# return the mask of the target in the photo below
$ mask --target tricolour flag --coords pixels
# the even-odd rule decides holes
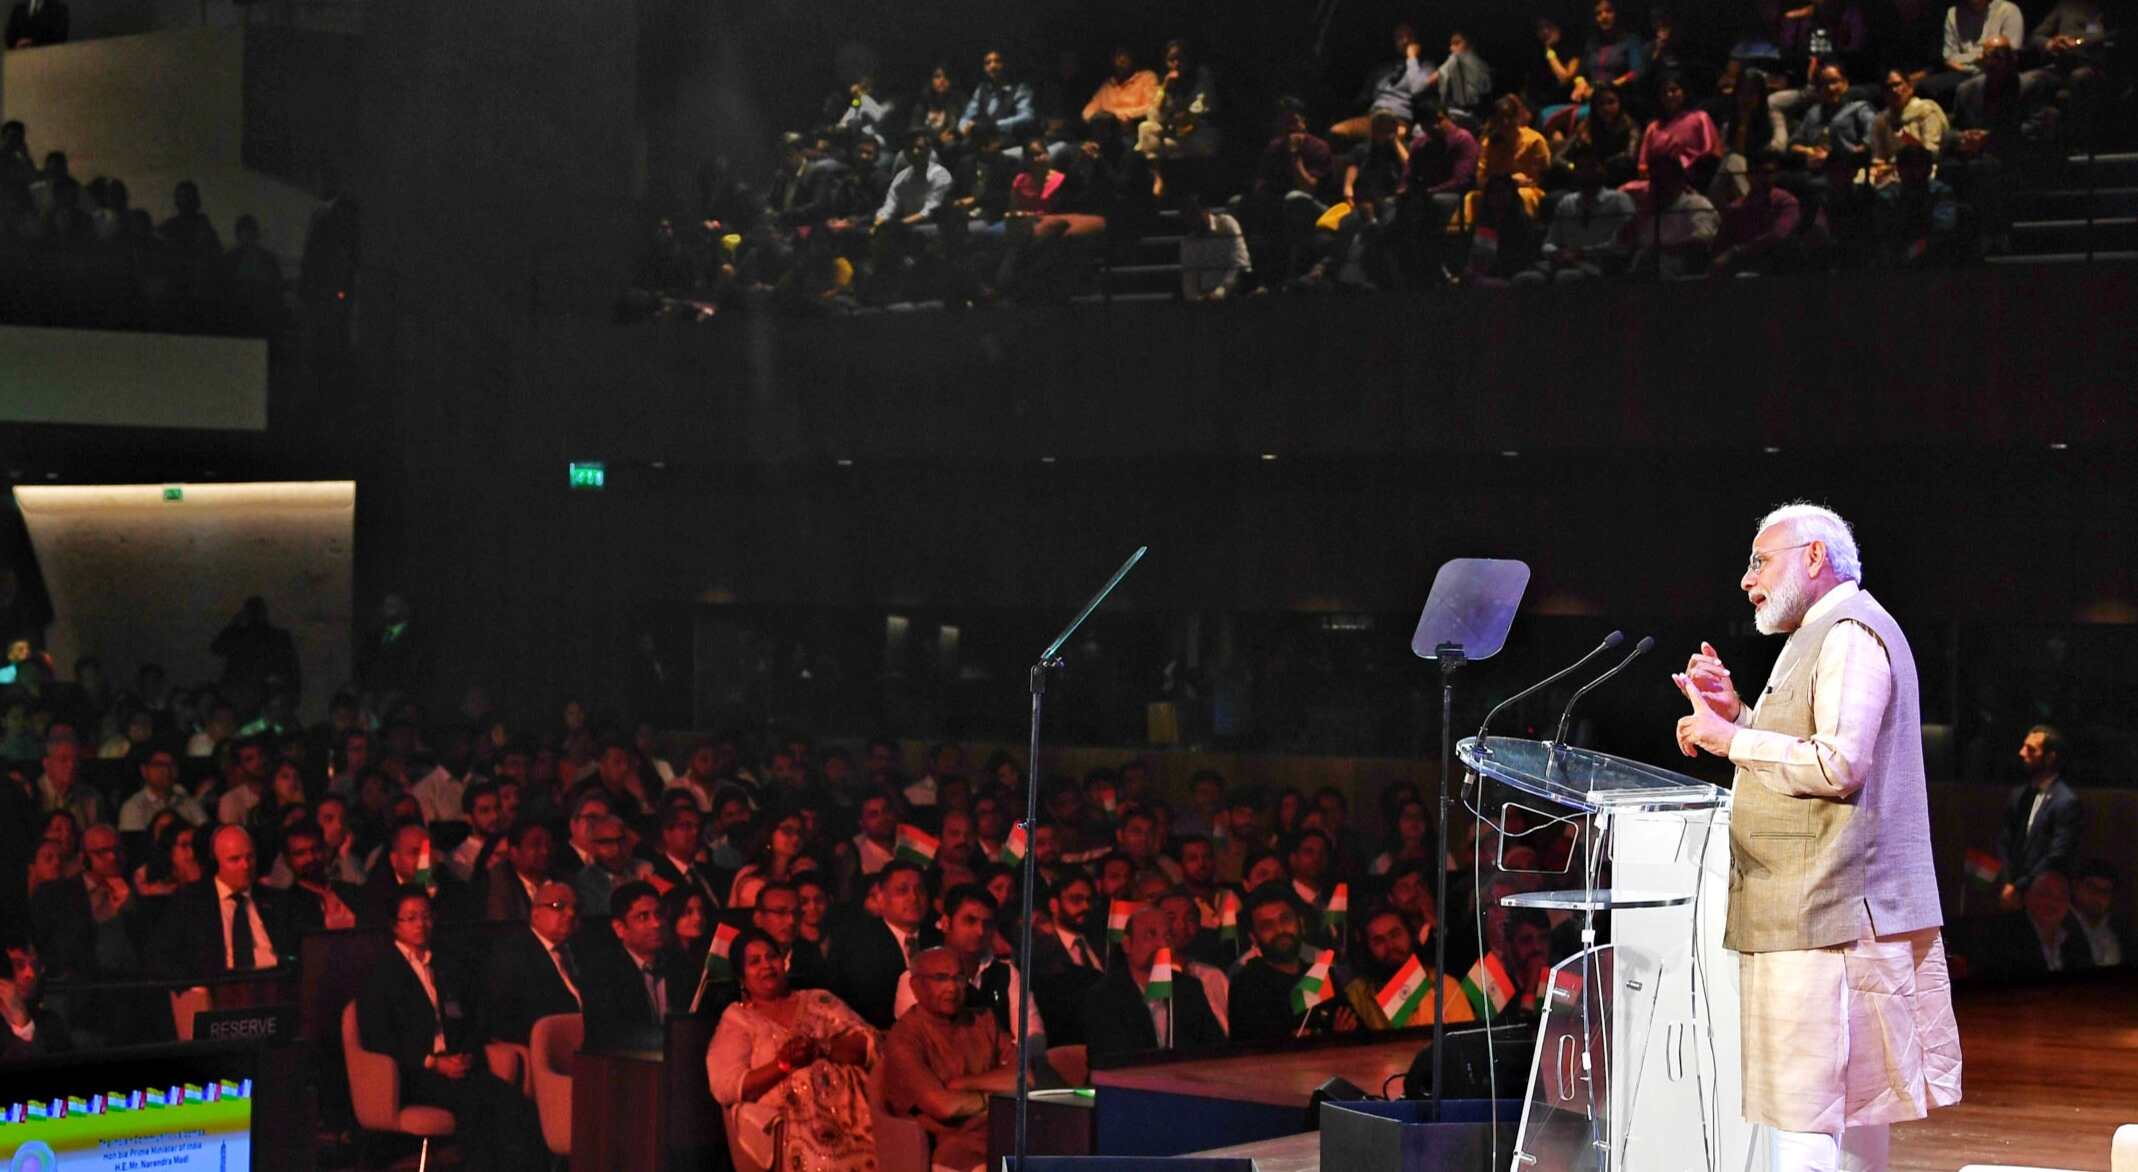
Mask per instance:
[[[1135,901],[1116,899],[1110,904],[1107,925],[1107,935],[1110,943],[1117,943],[1123,941],[1127,935],[1130,918],[1140,909],[1141,905]]]
[[[1341,930],[1348,919],[1348,883],[1337,883],[1334,888],[1323,914],[1324,923],[1332,932]]]
[[[101,1111],[92,1112],[90,1101],[86,1098],[79,1096],[68,1096],[66,1105],[68,1114],[76,1116],[95,1114],[100,1114]]]
[[[714,927],[709,944],[704,967],[708,978],[717,981],[734,980],[734,959],[731,954],[734,943],[739,936],[739,930],[726,923],[718,923]]]
[[[1583,987],[1583,977],[1577,968],[1566,968],[1552,973],[1548,993],[1548,1005],[1562,1010],[1578,1003]]]
[[[999,860],[1003,865],[1016,866],[1023,862],[1027,849],[1028,837],[1024,824],[1020,823],[1012,826],[998,855]]]
[[[1496,954],[1488,952],[1475,963],[1461,983],[1461,987],[1479,1017],[1485,1017],[1502,1010],[1515,996],[1515,984]]]
[[[939,840],[916,826],[901,823],[896,829],[895,857],[909,860],[924,866],[932,864],[939,848]]]
[[[1413,1022],[1428,990],[1427,974],[1418,957],[1413,953],[1404,965],[1376,995],[1376,1000],[1391,1028],[1403,1028]]]
[[[432,851],[427,837],[421,847],[415,872],[412,877],[412,884],[417,887],[430,888],[434,885]]]
[[[9,1124],[18,1124],[24,1122],[26,1118],[26,1109],[23,1103],[15,1103],[6,1107],[4,1111],[0,1111],[0,1121]]]
[[[1171,998],[1175,973],[1171,951],[1166,947],[1160,947],[1154,956],[1149,981],[1145,990],[1145,999],[1154,1002]]]
[[[1240,899],[1236,893],[1228,890],[1222,894],[1219,914],[1218,935],[1220,939],[1237,943],[1240,937],[1239,919],[1240,915]]]
[[[1294,1013],[1304,1014],[1334,997],[1333,981],[1330,972],[1335,956],[1334,950],[1322,949],[1315,961],[1291,991],[1291,1006]]]
[[[184,1101],[189,1104],[199,1103],[206,1101],[205,1089],[201,1086],[196,1084],[185,1084],[183,1088]]]
[[[245,1085],[229,1080],[219,1080],[219,1094],[222,1099],[235,1099],[249,1097],[249,1080]]]
[[[47,1103],[34,1100],[27,1105],[27,1117],[34,1122],[49,1119],[52,1114]]]
[[[1968,878],[1984,885],[1994,884],[2003,870],[2000,860],[1993,854],[1976,849],[1968,849],[1965,853],[1964,867]]]
[[[142,1092],[138,1090],[130,1092],[106,1092],[105,1097],[108,1111],[119,1112],[139,1110],[143,1104]]]

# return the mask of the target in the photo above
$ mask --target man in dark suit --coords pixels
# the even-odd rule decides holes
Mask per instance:
[[[225,825],[216,830],[211,844],[215,874],[174,894],[163,911],[156,939],[150,950],[152,967],[163,976],[183,978],[265,970],[278,966],[281,956],[294,952],[295,938],[289,923],[287,902],[282,893],[255,884],[256,856],[251,837],[241,826]]]
[[[755,904],[750,910],[751,924],[768,935],[785,954],[788,962],[788,984],[791,989],[821,989],[829,984],[831,975],[821,953],[813,946],[797,947],[799,938],[800,894],[797,887],[789,882],[773,880],[759,888]]]
[[[2008,911],[2021,908],[2024,891],[2040,873],[2052,870],[2069,874],[2076,864],[2086,819],[2083,805],[2061,775],[2066,761],[2066,745],[2060,733],[2049,725],[2036,725],[2027,733],[2018,754],[2028,780],[2016,789],[2007,802],[1999,851],[2003,865],[2001,903]]]
[[[552,880],[538,887],[527,932],[513,931],[494,941],[484,972],[482,1014],[484,1038],[526,1045],[534,1022],[544,1016],[582,1012],[576,974],[578,967],[569,942],[577,924],[576,896],[571,885]]]
[[[1035,910],[1033,961],[1030,969],[1035,1007],[1052,1023],[1048,1041],[1057,1046],[1083,1043],[1082,998],[1103,976],[1104,950],[1091,943],[1078,929],[1094,902],[1094,887],[1089,877],[1076,870],[1065,870],[1060,880],[1043,896],[1044,918]]]
[[[2024,909],[1995,917],[1985,925],[1979,946],[1968,959],[1967,976],[1979,978],[2025,979],[2094,968],[2092,952],[2082,926],[2072,911],[2069,880],[2063,872],[2051,870],[2039,873],[2024,891]]]
[[[658,891],[648,882],[636,880],[619,885],[611,896],[609,929],[617,946],[579,951],[581,998],[585,1015],[585,1045],[597,1049],[661,1050],[665,1018],[671,1012],[687,1012],[697,976],[661,946],[667,935]]]
[[[693,803],[673,802],[666,805],[660,820],[657,837],[648,853],[653,877],[669,887],[684,887],[697,891],[707,899],[711,911],[717,914],[725,904],[726,887],[718,887],[710,870],[694,860],[699,850],[703,819]]]
[[[483,879],[485,920],[529,922],[534,905],[536,891],[551,878],[552,840],[548,827],[542,822],[522,817],[507,833],[503,860],[489,868]]]
[[[5,34],[6,48],[17,49],[64,43],[68,39],[70,20],[69,7],[61,0],[19,0],[11,10]]]
[[[351,885],[335,881],[330,876],[324,833],[315,822],[305,821],[291,827],[284,833],[282,858],[291,874],[292,882],[287,889],[288,917],[292,928],[301,933],[328,930],[349,930],[356,926],[354,907],[358,898],[358,889]]]
[[[433,913],[429,898],[419,889],[409,889],[397,900],[390,914],[394,947],[373,969],[357,999],[358,1029],[365,1049],[392,1056],[399,1071],[403,1104],[439,1106],[453,1112],[464,1163],[473,1172],[500,1172],[540,1166],[546,1159],[532,1102],[488,1071],[478,1052],[478,1039],[467,1014],[466,985],[457,966],[431,952]]]
[[[389,926],[402,888],[419,884],[426,857],[431,855],[431,869],[423,886],[433,902],[434,913],[450,921],[465,919],[460,898],[461,889],[442,868],[442,860],[432,854],[428,829],[419,821],[411,819],[397,824],[390,832],[386,854],[359,891],[355,909],[361,926],[375,929]]]
[[[1081,1014],[1085,1044],[1093,1056],[1165,1049],[1190,1050],[1224,1044],[1225,1035],[1209,1005],[1201,983],[1185,971],[1185,958],[1175,958],[1171,997],[1153,1000],[1147,993],[1155,957],[1168,938],[1165,912],[1156,906],[1142,906],[1131,915],[1119,962],[1083,997]]]
[[[939,943],[940,935],[924,925],[931,904],[922,868],[908,860],[893,860],[876,874],[880,917],[866,917],[840,932],[835,940],[830,959],[833,972],[833,990],[863,1018],[879,1029],[888,1029],[895,1021],[894,1007],[899,977],[906,972],[911,957],[923,948]]]

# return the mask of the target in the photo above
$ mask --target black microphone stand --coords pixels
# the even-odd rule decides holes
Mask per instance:
[[[1147,553],[1148,546],[1139,546],[1039,656],[1029,670],[1031,717],[1027,764],[1027,803],[1024,823],[1025,843],[1021,879],[1020,975],[1017,1040],[1016,1104],[1012,1172],[1023,1172],[1029,1148],[1028,1115],[1030,1088],[1030,1017],[1033,1001],[1031,981],[1034,898],[1037,879],[1035,843],[1041,773],[1040,764],[1041,734],[1046,672],[1061,665],[1058,653],[1083,623]]]

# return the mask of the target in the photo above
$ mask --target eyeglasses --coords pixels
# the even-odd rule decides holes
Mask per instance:
[[[1806,547],[1815,542],[1805,542],[1766,551],[1754,550],[1748,561],[1747,574],[1756,575],[1762,571],[1765,564],[1776,554]]]
[[[576,912],[576,904],[571,901],[556,900],[552,901],[537,903],[534,907],[555,912]]]

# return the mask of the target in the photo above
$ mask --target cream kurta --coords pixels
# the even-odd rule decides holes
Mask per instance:
[[[1838,1133],[1846,1128],[1913,1120],[1961,1098],[1961,1059],[1941,932],[1936,928],[1875,937],[1866,913],[1863,939],[1831,948],[1740,953],[1744,1116],[1751,1122],[1791,1131]],[[1894,686],[1888,655],[1877,635],[1860,623],[1845,620],[1823,640],[1812,676],[1814,734],[1806,738],[1743,727],[1731,740],[1729,759],[1768,790],[1805,800],[1850,801],[1870,773],[1869,758]],[[1844,583],[1809,609],[1804,622],[1819,620],[1858,592],[1855,583]],[[1749,705],[1738,713],[1740,725],[1749,724],[1757,710]]]

